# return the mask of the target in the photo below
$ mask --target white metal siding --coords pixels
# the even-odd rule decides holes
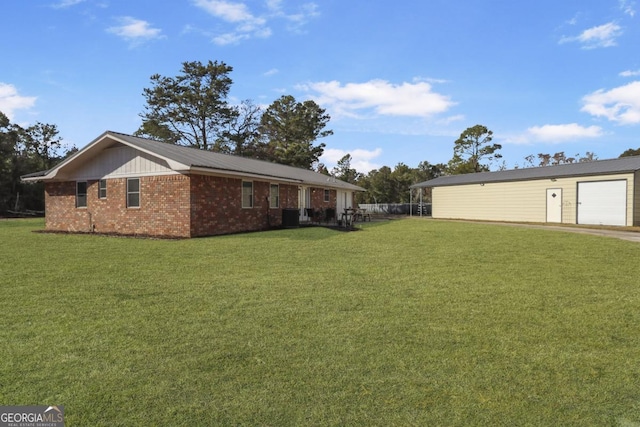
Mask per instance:
[[[618,226],[622,226],[626,225],[627,201],[627,180],[618,180],[616,181],[584,182],[578,182],[578,224],[614,225]]]
[[[172,171],[167,163],[163,160],[127,146],[117,146],[108,148],[101,152],[99,156],[89,161],[70,173],[69,179],[73,180],[84,179],[112,178],[117,177],[131,176],[175,174],[176,172]]]
[[[627,181],[627,201],[633,200],[633,174],[618,174],[602,176],[559,178],[555,180],[548,179],[497,183],[475,184],[437,187],[433,188],[432,214],[434,218],[466,219],[503,221],[546,222],[546,189],[551,188],[562,188],[562,222],[572,224],[577,223],[577,181],[585,182],[623,179]],[[627,225],[632,225],[633,204],[629,202],[626,207]]]

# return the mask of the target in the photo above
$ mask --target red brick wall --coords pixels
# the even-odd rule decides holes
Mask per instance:
[[[140,208],[126,208],[126,178],[107,179],[107,199],[98,199],[98,180],[87,181],[87,208],[75,208],[76,182],[57,182],[45,184],[46,230],[57,231],[90,232],[136,235],[191,237],[224,234],[265,229],[281,225],[283,208],[298,208],[298,186],[279,184],[279,208],[269,208],[270,182],[253,180],[253,208],[242,208],[242,179],[199,175],[168,175],[162,176],[140,177]],[[324,202],[324,189],[316,188],[312,193],[312,206],[316,208],[336,207],[336,190],[331,190],[330,202]]]
[[[87,209],[76,209],[75,204],[76,182],[53,182],[45,184],[45,229],[53,231],[70,231],[91,232],[91,223],[90,216]]]
[[[56,231],[88,232],[109,233],[128,235],[140,235],[190,237],[189,177],[182,175],[169,175],[165,176],[140,177],[140,208],[126,208],[126,178],[107,179],[107,199],[98,199],[98,180],[87,181],[87,208],[75,208],[76,182],[46,183],[45,188],[46,229]]]
[[[312,208],[317,209],[336,208],[337,204],[336,202],[337,194],[336,190],[329,190],[329,200],[327,203],[324,198],[325,189],[321,188],[312,188],[311,193],[311,204]]]
[[[280,184],[279,188],[280,198],[280,208],[298,208],[298,187],[294,185],[288,185]]]
[[[253,208],[242,208],[242,179],[199,175],[193,175],[191,179],[191,237],[232,233],[267,229],[281,224],[281,209],[288,207],[297,207],[297,186],[279,185],[280,199],[280,205],[277,209],[269,207],[270,182],[253,181]]]

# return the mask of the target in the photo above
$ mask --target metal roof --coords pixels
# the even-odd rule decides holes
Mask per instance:
[[[410,188],[438,187],[470,184],[491,183],[557,178],[589,176],[623,173],[632,173],[640,170],[640,156],[632,156],[613,159],[539,167],[507,170],[502,171],[474,173],[444,176],[412,185]]]
[[[180,146],[111,131],[107,131],[93,141],[84,148],[49,171],[40,172],[23,176],[28,180],[47,179],[47,176],[59,168],[71,163],[85,151],[92,149],[98,149],[98,145],[109,144],[109,141],[118,142],[135,148],[147,153],[170,161],[174,170],[198,173],[208,172],[224,174],[229,173],[240,175],[260,176],[269,179],[294,181],[302,184],[356,191],[364,191],[363,188],[314,171],[275,163],[232,155],[213,152],[190,147]]]

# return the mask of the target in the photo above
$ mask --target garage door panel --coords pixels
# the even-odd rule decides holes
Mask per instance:
[[[617,181],[578,182],[578,224],[613,225],[623,226],[626,225],[627,185],[626,180],[615,180]]]

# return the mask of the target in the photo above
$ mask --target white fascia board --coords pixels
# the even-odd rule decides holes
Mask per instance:
[[[61,163],[50,169],[48,173],[36,179],[27,178],[25,181],[45,181],[54,180],[60,170],[61,169],[80,158],[82,158],[96,150],[96,146],[99,146],[104,139],[107,134],[107,131],[83,148],[66,159],[61,162]]]
[[[44,180],[44,175],[39,175],[41,176],[25,177],[24,178],[22,177],[20,178],[22,182],[38,182]]]

